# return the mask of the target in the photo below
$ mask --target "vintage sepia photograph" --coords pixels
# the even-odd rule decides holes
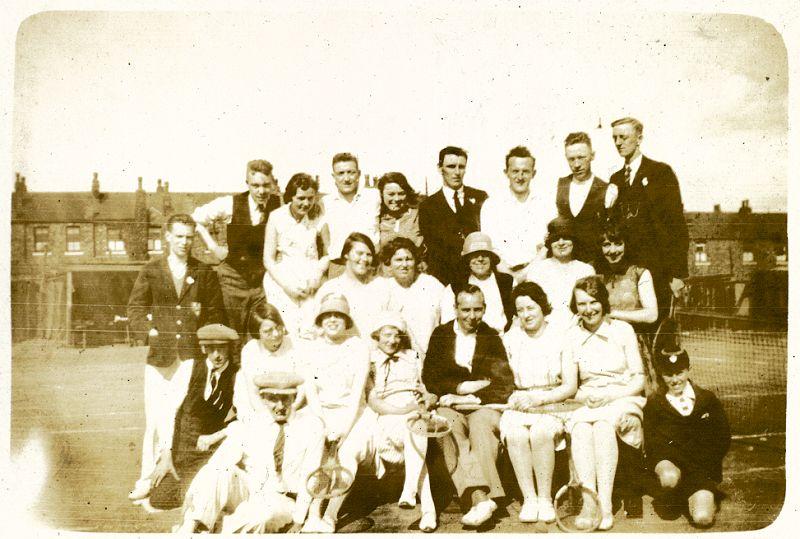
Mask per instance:
[[[102,533],[668,533],[786,531],[797,501],[787,497],[787,446],[792,455],[789,373],[790,229],[790,83],[798,30],[779,3],[757,12],[726,3],[701,7],[584,3],[436,2],[400,4],[335,2],[178,6],[68,2],[54,10],[16,7],[4,41],[10,55],[6,118],[11,141],[4,221],[8,294],[2,315],[7,355],[0,377],[9,412],[4,512],[23,533],[89,532]]]

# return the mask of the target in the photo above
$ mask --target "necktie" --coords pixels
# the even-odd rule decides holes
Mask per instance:
[[[626,164],[624,168],[624,173],[625,183],[629,185],[633,184],[632,183],[631,172],[631,168],[629,164]]]
[[[456,214],[461,214],[462,206],[461,202],[459,198],[459,195],[457,191],[454,191],[454,195],[453,197],[455,210]]]
[[[219,381],[219,377],[220,375],[218,371],[212,370],[210,377],[210,389],[207,396],[206,395],[206,400],[212,399],[216,394]],[[214,404],[213,400],[217,400],[214,398],[211,403]]]
[[[278,476],[275,480],[279,480],[282,473],[283,459],[285,443],[285,438],[284,423],[280,422],[278,425],[279,429],[276,438],[273,453],[275,469]]]
[[[264,224],[266,221],[266,206],[264,205],[258,205],[258,210],[260,214],[259,219],[259,223],[257,224]]]

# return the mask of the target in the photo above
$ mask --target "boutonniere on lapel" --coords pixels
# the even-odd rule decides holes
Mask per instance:
[[[644,177],[642,180],[642,185],[646,187],[648,184],[649,183],[647,177]]]
[[[190,285],[194,284],[195,281],[193,277],[191,276],[187,276],[186,279],[186,283]]]
[[[701,419],[708,419],[709,417],[709,412],[704,413],[701,417]]]
[[[475,204],[476,200],[475,198],[471,197],[468,198],[469,203],[474,204]]]

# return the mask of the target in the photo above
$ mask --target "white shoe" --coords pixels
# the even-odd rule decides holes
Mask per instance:
[[[335,533],[336,523],[327,518],[322,518],[314,516],[316,517],[309,517],[302,528],[300,533]]]
[[[149,497],[134,501],[134,505],[140,506],[143,509],[150,514],[155,514],[160,513],[165,511],[154,507],[150,504]]]
[[[420,530],[426,533],[431,533],[435,531],[438,526],[437,520],[435,512],[423,512],[418,526]]]
[[[413,509],[416,505],[416,494],[412,493],[407,493],[404,491],[401,495],[398,502],[398,506],[403,509]]]
[[[476,527],[480,526],[491,518],[493,513],[498,508],[495,502],[491,500],[486,500],[476,504],[462,517],[461,522],[464,526]]]
[[[134,502],[147,498],[149,496],[151,488],[151,484],[146,481],[137,481],[137,482],[133,490],[128,493],[128,499]]]
[[[536,500],[528,500],[524,501],[520,509],[518,517],[520,522],[525,523],[536,523],[539,519],[539,511],[538,505]]]
[[[556,516],[554,507],[552,501],[545,499],[539,499],[538,504],[538,515],[539,521],[546,523],[551,523],[555,521]]]
[[[612,514],[608,514],[603,516],[598,527],[598,530],[605,531],[610,530],[613,526],[614,522],[614,518]]]

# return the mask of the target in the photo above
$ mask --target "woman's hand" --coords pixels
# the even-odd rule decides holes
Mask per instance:
[[[595,394],[587,396],[586,405],[590,408],[597,408],[605,405],[610,403],[612,399],[605,395]]]

